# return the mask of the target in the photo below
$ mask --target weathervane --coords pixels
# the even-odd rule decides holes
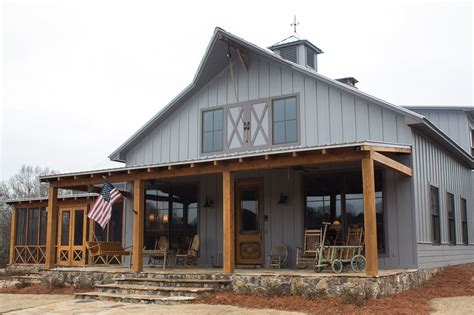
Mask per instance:
[[[296,27],[301,23],[297,22],[296,18],[296,14],[294,17],[294,20],[292,24],[290,24],[291,27],[292,25],[294,29],[294,33],[297,33],[296,28]]]

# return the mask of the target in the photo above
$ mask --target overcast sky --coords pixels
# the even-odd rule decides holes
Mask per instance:
[[[354,75],[360,82],[357,86],[363,91],[398,105],[473,105],[473,31],[472,20],[473,10],[471,2],[355,1],[161,1],[2,1],[1,24],[2,82],[0,115],[0,180],[10,177],[23,164],[46,166],[62,172],[86,170],[123,165],[107,161],[107,156],[190,83],[216,25],[264,48],[292,34],[291,22],[295,13],[300,23],[297,31],[325,52],[319,58],[319,73],[334,78]]]

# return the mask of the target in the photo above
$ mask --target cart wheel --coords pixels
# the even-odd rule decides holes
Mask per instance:
[[[335,273],[341,273],[343,269],[343,264],[341,260],[337,259],[335,259],[332,263],[332,269],[334,272]]]
[[[366,261],[365,257],[362,255],[356,255],[352,258],[351,262],[351,266],[353,271],[356,272],[361,272],[365,271]]]

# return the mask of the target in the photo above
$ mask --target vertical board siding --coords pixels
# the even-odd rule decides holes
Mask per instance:
[[[233,61],[232,67],[234,73],[235,87],[229,67],[225,68],[186,101],[171,112],[152,130],[126,153],[126,166],[195,160],[200,158],[201,113],[203,109],[234,104],[238,101],[243,102],[268,97],[277,97],[294,93],[299,95],[300,105],[300,115],[299,119],[300,137],[299,141],[302,146],[310,146],[347,143],[370,140],[411,144],[411,134],[403,116],[361,99],[355,95],[326,84],[292,69],[288,66],[283,66],[251,52],[248,56],[248,71],[244,70],[239,62]]]
[[[417,233],[418,263],[420,268],[427,268],[474,261],[474,244],[473,239],[474,235],[473,212],[474,201],[472,195],[472,172],[437,144],[419,133],[415,132],[413,145],[414,171],[413,177],[415,196],[414,202],[415,206]],[[432,244],[430,202],[430,184],[439,188],[441,243],[440,247]],[[456,246],[448,245],[447,212],[447,192],[454,194],[455,204],[456,234]],[[461,197],[467,200],[468,216],[469,246],[462,245],[461,206]]]
[[[471,148],[469,126],[469,120],[467,114],[461,110],[448,110],[426,109],[412,109],[428,118],[434,125],[440,129],[447,135],[460,145],[466,152],[470,153]]]

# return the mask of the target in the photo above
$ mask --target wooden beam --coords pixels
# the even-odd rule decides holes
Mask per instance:
[[[46,245],[45,269],[51,269],[55,267],[56,247],[57,226],[58,214],[58,188],[50,185],[48,188],[48,195],[47,218]]]
[[[146,167],[142,173],[137,171],[132,174],[127,174],[122,171],[107,178],[112,182],[124,182],[136,180],[136,179],[145,180],[187,176],[194,176],[221,173],[225,170],[232,171],[250,171],[259,169],[283,168],[298,165],[313,165],[339,163],[357,161],[364,157],[368,156],[370,152],[355,152],[351,149],[346,149],[332,152],[325,155],[322,155],[320,150],[306,153],[301,152],[296,157],[280,155],[262,155],[262,159],[244,159],[244,163],[239,163],[238,158],[226,160],[220,160],[217,165],[206,163],[196,163],[194,168],[187,167],[175,168],[169,171],[166,166],[153,168],[151,172],[146,172]],[[64,179],[60,182],[52,182],[49,184],[56,187],[65,188],[75,186],[103,183],[103,179],[99,175],[94,178],[80,178],[76,180],[71,179]]]
[[[15,252],[15,246],[17,230],[17,210],[15,206],[12,206],[11,226],[10,229],[10,245],[9,260],[9,264],[12,265],[14,264]]]
[[[364,212],[364,234],[365,246],[366,268],[366,274],[369,276],[378,276],[378,263],[377,240],[376,208],[375,197],[375,183],[374,162],[372,158],[368,157],[362,159],[363,196]]]
[[[411,148],[390,147],[382,146],[378,146],[364,145],[360,147],[361,151],[374,151],[392,153],[399,153],[410,154],[411,152]]]
[[[224,171],[222,175],[223,181],[222,186],[223,184],[223,273],[234,273],[235,263],[234,259],[235,251],[235,228],[234,197],[234,174],[229,171]]]
[[[413,172],[412,168],[409,167],[384,155],[380,153],[373,151],[372,150],[370,154],[374,161],[376,162],[383,165],[388,167],[403,174],[408,176],[412,176]]]
[[[248,73],[248,67],[244,59],[243,54],[240,49],[237,48],[237,53],[242,66],[246,73],[247,71]]]
[[[134,209],[133,234],[133,253],[132,257],[133,261],[132,264],[134,272],[139,272],[143,271],[143,255],[144,233],[144,182],[141,180],[134,180],[134,192],[133,196],[134,202]]]

